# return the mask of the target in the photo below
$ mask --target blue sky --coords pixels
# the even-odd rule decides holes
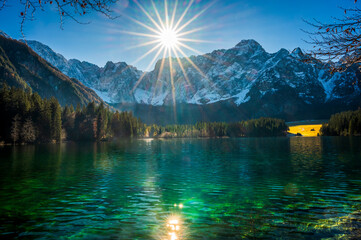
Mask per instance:
[[[354,6],[354,0],[250,0],[220,0],[216,1],[204,0],[196,0],[185,17],[185,22],[207,7],[211,3],[215,2],[210,8],[188,26],[184,31],[206,26],[205,30],[187,36],[191,38],[210,41],[205,43],[186,43],[191,47],[203,53],[211,52],[216,49],[231,48],[243,39],[255,39],[269,52],[275,52],[282,48],[292,50],[297,47],[307,50],[313,47],[302,41],[308,37],[301,29],[309,29],[308,25],[304,23],[302,19],[312,20],[312,18],[327,22],[333,21],[331,16],[339,17],[345,14],[338,7]],[[36,11],[35,21],[27,21],[24,26],[24,32],[27,39],[39,41],[49,46],[55,51],[60,53],[68,59],[73,58],[94,63],[103,67],[107,61],[117,62],[122,61],[132,64],[141,56],[151,48],[149,46],[133,48],[131,47],[150,40],[149,38],[130,35],[123,32],[127,31],[149,33],[148,30],[130,20],[126,16],[134,18],[151,26],[151,23],[132,0],[121,0],[113,6],[114,14],[121,16],[113,21],[98,13],[92,13],[87,16],[78,18],[79,21],[90,22],[90,24],[79,24],[68,18],[61,29],[56,9],[49,6],[45,11]],[[12,0],[13,4],[0,11],[0,29],[14,38],[21,38],[20,29],[20,15],[21,9],[18,4],[19,0]],[[145,70],[154,55],[149,56],[134,64],[138,68]],[[189,0],[179,0],[177,14],[178,18],[184,10]],[[152,7],[149,0],[138,0],[153,16]],[[154,0],[162,16],[164,11],[164,0]],[[184,50],[187,55],[197,54],[188,50]],[[171,9],[175,1],[168,0]]]

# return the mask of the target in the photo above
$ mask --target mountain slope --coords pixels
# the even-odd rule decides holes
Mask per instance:
[[[267,53],[260,44],[253,40],[243,40],[231,49],[216,50],[207,54],[196,56],[191,56],[190,60],[183,58],[173,60],[174,89],[171,83],[169,61],[165,59],[162,73],[160,73],[162,59],[157,62],[153,71],[145,73],[123,62],[115,63],[109,62],[103,67],[74,59],[68,60],[45,45],[35,41],[28,41],[29,46],[50,63],[68,76],[76,78],[93,90],[106,101],[123,110],[131,110],[146,123],[161,122],[160,116],[165,116],[171,122],[192,122],[204,120],[215,121],[230,121],[263,116],[279,117],[292,120],[328,118],[330,114],[343,110],[356,109],[361,106],[361,77],[357,65],[343,73],[330,74],[323,65],[315,60],[312,64],[304,61],[305,56],[298,47],[290,53],[287,49],[282,49],[275,53]],[[173,110],[173,90],[175,103],[178,107]],[[142,82],[137,81],[143,75]]]
[[[182,70],[176,59],[173,59],[174,67],[174,77],[175,99],[177,103],[202,104],[209,104],[229,99],[238,105],[250,101],[253,97],[259,99],[268,94],[276,94],[286,87],[291,89],[303,102],[308,104],[329,102],[335,99],[349,101],[360,95],[359,77],[357,71],[351,69],[344,73],[330,74],[324,70],[321,64],[310,64],[302,61],[303,55],[302,51],[298,48],[291,53],[284,49],[272,54],[268,53],[255,40],[243,40],[233,48],[226,50],[217,50],[204,55],[190,57],[191,61],[199,68],[200,72],[185,58],[179,59],[187,75],[186,79]],[[35,41],[29,41],[28,44],[41,56],[67,75],[78,79],[87,86],[100,93],[108,102],[117,103],[135,103],[155,105],[172,105],[172,89],[170,77],[168,60],[166,58],[162,75],[158,80],[161,60],[157,62],[154,70],[146,74],[138,86],[132,91],[140,77],[143,73],[135,68],[123,62],[117,63],[109,62],[102,68],[87,62],[83,62],[73,59],[68,61],[61,55],[54,52],[47,46]]]
[[[76,78],[88,87],[93,89],[105,102],[116,103],[125,102],[132,103],[136,102],[133,94],[131,94],[133,87],[143,72],[136,69],[135,67],[128,65],[124,62],[114,63],[110,61],[102,68],[94,64],[88,62],[75,59],[66,60],[61,54],[56,53],[46,45],[36,41],[27,41],[27,43],[30,47],[47,61],[69,77]]]
[[[100,102],[102,101],[93,90],[86,87],[79,81],[68,77],[46,61],[37,54],[29,47],[23,43],[0,35],[0,75],[1,81],[6,83],[11,86],[21,87],[27,89],[27,88],[39,93],[41,97],[49,98],[53,96],[57,98],[61,105],[70,104],[75,106],[79,103],[82,105],[91,101]]]

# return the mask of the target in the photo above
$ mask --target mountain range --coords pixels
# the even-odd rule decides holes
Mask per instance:
[[[216,50],[210,53],[188,58],[172,59],[173,65],[174,88],[171,83],[169,61],[165,58],[163,70],[160,74],[162,60],[158,61],[152,71],[144,72],[124,62],[107,62],[103,68],[91,63],[74,59],[67,60],[60,54],[55,52],[49,47],[37,41],[28,41],[27,45],[54,67],[74,81],[79,80],[87,89],[92,90],[106,102],[122,110],[131,110],[146,123],[170,123],[174,122],[187,123],[204,120],[217,121],[232,121],[263,116],[280,117],[288,120],[317,119],[328,118],[332,113],[348,109],[354,109],[361,106],[361,76],[357,65],[344,72],[332,74],[328,71],[329,67],[315,60],[310,62],[304,60],[306,56],[298,47],[292,51],[282,49],[275,53],[268,53],[254,40],[243,40],[231,49]],[[330,64],[343,64],[339,62]],[[142,76],[142,81],[138,81]]]
[[[29,47],[25,44],[16,40],[10,38],[4,34],[0,34],[0,83],[4,82],[10,86],[14,86],[32,91],[38,92],[41,97],[46,98],[56,97],[61,105],[71,104],[75,106],[79,104],[83,105],[94,100],[97,103],[103,102],[102,101],[95,92],[76,79],[70,78],[61,72],[55,67],[42,58]]]

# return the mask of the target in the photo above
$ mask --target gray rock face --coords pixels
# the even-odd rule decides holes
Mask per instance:
[[[37,54],[27,45],[4,35],[0,35],[0,82],[15,87],[33,91],[38,93],[41,97],[46,98],[56,97],[62,106],[69,105],[77,106],[77,104],[84,105],[92,101],[99,103],[103,100],[99,98],[94,91],[87,87],[78,80],[74,78],[70,78],[56,68]],[[55,54],[53,57],[54,62],[56,59],[58,66],[67,66],[67,61],[60,55]],[[39,49],[44,54],[53,54],[53,51],[45,46]]]
[[[114,63],[110,61],[103,67],[73,59],[67,60],[60,54],[54,52],[47,46],[35,41],[28,41],[29,46],[42,57],[65,74],[73,78],[80,80],[83,84],[92,89],[105,101],[111,103],[136,103],[157,106],[172,105],[174,100],[177,103],[203,105],[226,101],[239,105],[244,103],[262,101],[273,96],[278,96],[285,100],[289,99],[307,104],[321,104],[337,100],[346,104],[360,97],[360,76],[356,67],[345,72],[332,75],[327,72],[321,63],[306,63],[302,60],[305,56],[298,47],[292,52],[282,49],[275,53],[267,53],[260,44],[253,40],[243,40],[234,47],[230,49],[217,50],[207,54],[190,57],[190,61],[184,58],[179,59],[180,63],[176,59],[172,59],[173,65],[173,87],[170,75],[169,59],[165,59],[162,73],[160,73],[162,61],[158,61],[153,71],[145,73],[123,62]],[[262,103],[265,108],[268,103]]]

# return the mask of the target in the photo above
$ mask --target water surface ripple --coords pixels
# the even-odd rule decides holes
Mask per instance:
[[[128,140],[115,143],[94,143],[4,147],[0,147],[0,239],[245,239],[332,239],[336,238],[351,239],[361,238],[361,138],[335,137],[319,138],[255,138],[233,139]]]

